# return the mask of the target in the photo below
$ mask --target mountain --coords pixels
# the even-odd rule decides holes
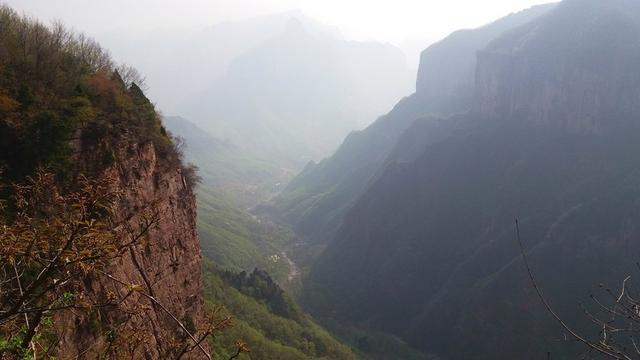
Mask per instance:
[[[242,270],[256,265],[286,278],[290,266],[282,258],[277,262],[267,256],[279,242],[287,240],[286,234],[249,216],[215,190],[203,188],[207,182],[218,182],[223,164],[217,163],[200,177],[187,160],[226,158],[235,149],[182,119],[168,119],[165,123],[135,79],[125,76],[103,48],[96,43],[59,25],[49,28],[32,19],[20,16],[6,6],[0,6],[0,22],[6,30],[0,33],[0,259],[0,359],[49,358],[91,358],[174,359],[238,358],[251,350],[253,358],[284,359],[357,359],[356,354],[306,315],[266,271],[256,269],[249,273]],[[167,130],[166,125],[194,142],[187,148]],[[195,194],[200,180],[198,208]]]
[[[206,90],[212,82],[224,74],[232,62],[238,57],[266,41],[279,35],[283,32],[291,18],[299,19],[309,31],[326,36],[340,36],[336,29],[319,24],[296,10],[243,20],[223,22],[203,29],[183,28],[161,28],[144,31],[132,31],[125,29],[96,34],[96,38],[110,50],[116,58],[134,66],[146,75],[150,98],[154,99],[162,112],[169,114],[179,113],[179,106],[187,99]]]
[[[568,324],[586,337],[597,337],[597,330],[579,305],[584,300],[587,311],[597,311],[598,304],[589,300],[592,294],[608,305],[612,300],[600,287],[617,289],[628,274],[634,270],[640,247],[636,239],[640,232],[635,220],[640,210],[638,204],[640,113],[637,100],[640,96],[640,9],[637,1],[566,0],[542,15],[495,38],[478,52],[471,110],[443,118],[425,117],[413,123],[399,138],[385,164],[346,213],[335,236],[313,266],[305,284],[304,301],[316,315],[398,335],[416,347],[442,359],[507,359],[578,358],[585,350],[582,345],[558,340],[568,336],[545,310],[530,283],[517,244],[514,221],[517,217],[532,271],[547,300]]]
[[[386,110],[410,89],[411,74],[399,49],[377,43],[353,42],[309,30],[305,22],[292,17],[283,32],[236,58],[230,65],[227,72],[211,84],[208,90],[186,102],[179,111],[204,129],[211,131],[243,148],[266,157],[295,170],[300,170],[309,160],[321,158],[332,152],[347,133],[365,125],[377,114]]]
[[[229,195],[229,188],[216,181],[217,175],[240,176],[225,172],[226,163],[217,160],[228,160],[227,151],[233,151],[233,147],[225,150],[230,144],[219,141],[195,125],[182,118],[172,117],[164,119],[166,126],[174,134],[184,139],[185,159],[199,166],[203,182],[197,189],[198,218],[197,222],[198,234],[206,264],[204,268],[205,300],[212,305],[224,305],[226,313],[237,319],[238,324],[222,334],[218,334],[210,343],[215,356],[227,358],[236,350],[230,345],[240,337],[250,345],[253,355],[261,358],[296,359],[307,359],[327,356],[332,359],[348,359],[354,356],[352,352],[357,350],[359,358],[378,359],[387,355],[399,355],[407,359],[423,360],[424,356],[399,339],[378,333],[366,332],[334,324],[327,324],[327,328],[336,336],[337,340],[298,307],[288,293],[282,292],[281,287],[294,292],[298,288],[300,271],[288,257],[295,239],[294,235],[288,228],[257,217],[239,207],[237,198]],[[280,306],[284,301],[291,310],[287,317],[273,308],[273,304]],[[271,290],[265,292],[279,294],[273,299],[266,299],[260,295],[265,290],[256,290],[265,285]],[[242,279],[246,275],[249,286]]]
[[[0,357],[4,359],[41,358],[201,358],[210,351],[207,344],[197,344],[196,338],[204,336],[207,323],[202,284],[200,247],[196,231],[196,208],[192,170],[184,164],[172,138],[167,134],[153,105],[132,79],[123,79],[105,50],[95,43],[58,25],[48,28],[34,20],[20,16],[6,6],[0,6],[0,23],[4,24],[0,37],[0,165],[2,176],[0,195],[0,283]]]
[[[266,201],[281,190],[281,186],[287,182],[294,174],[292,170],[271,161],[261,154],[246,150],[227,140],[222,140],[188,120],[177,116],[169,116],[164,118],[164,123],[168,130],[182,140],[186,159],[199,166],[199,174],[202,178],[205,185],[201,190],[211,190],[218,194],[224,193],[224,197],[233,202],[236,206],[246,209],[250,208],[261,202]]]
[[[475,54],[504,32],[522,25],[548,11],[553,5],[535,7],[509,16],[478,29],[460,31],[431,46],[422,53],[416,93],[400,101],[390,112],[362,131],[351,133],[333,156],[318,163],[309,166],[291,182],[269,207],[261,209],[279,220],[293,225],[297,233],[316,243],[323,243],[331,239],[347,211],[364,191],[370,182],[382,168],[401,135],[417,119],[430,114],[435,116],[467,111],[473,107]]]
[[[165,114],[180,114],[225,141],[231,141],[242,149],[262,156],[262,160],[276,159],[290,171],[297,172],[311,159],[317,160],[331,153],[348,132],[368,125],[375,116],[386,111],[403,95],[412,90],[413,71],[408,67],[401,51],[391,45],[372,42],[346,41],[335,28],[317,22],[297,10],[239,21],[225,22],[203,30],[173,29],[157,29],[133,38],[127,31],[98,34],[98,39],[109,46],[117,58],[133,65],[146,75],[149,94]]]
[[[595,1],[567,1],[562,4],[562,9],[551,16],[539,19],[493,43],[479,54],[477,77],[477,110],[483,115],[491,117],[513,117],[525,121],[556,124],[575,128],[584,132],[597,131],[606,126],[624,126],[634,121],[638,111],[638,77],[630,72],[639,56],[635,44],[638,38],[638,3],[631,1],[623,2],[615,0],[610,3]],[[607,118],[611,119],[605,123],[599,123]],[[620,13],[629,10],[629,15]],[[621,121],[615,125],[611,121]]]
[[[258,270],[237,273],[229,271],[223,271],[211,264],[207,264],[204,269],[204,282],[206,299],[211,306],[225,305],[220,311],[222,316],[233,316],[235,325],[227,331],[210,340],[214,358],[227,359],[233,356],[237,350],[232,344],[241,338],[249,344],[252,358],[267,359],[299,360],[322,359],[351,360],[360,358],[348,347],[344,345],[315,323],[311,317],[300,310],[287,293],[282,291],[266,272]]]

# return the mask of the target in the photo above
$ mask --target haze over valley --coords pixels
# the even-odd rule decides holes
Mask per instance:
[[[245,0],[128,2],[11,0],[0,5],[0,359],[369,359],[374,360],[639,359],[640,300],[636,292],[640,244],[640,0],[566,0],[550,3],[529,0],[472,2]]]

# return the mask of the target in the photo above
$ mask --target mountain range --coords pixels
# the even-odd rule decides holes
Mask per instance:
[[[223,23],[195,33],[177,31],[168,36],[166,31],[159,30],[134,41],[123,41],[117,33],[103,35],[109,45],[114,44],[116,55],[129,61],[145,74],[150,93],[165,114],[185,117],[222,140],[230,142],[255,158],[277,164],[283,171],[298,172],[311,160],[318,160],[332,153],[348,133],[368,125],[377,115],[386,111],[404,94],[412,90],[413,74],[401,50],[386,43],[346,41],[335,28],[321,24],[295,11],[242,21]]]
[[[637,1],[566,0],[562,3],[535,7],[480,28],[456,33],[423,51],[416,93],[401,101],[393,110],[363,131],[349,136],[333,156],[304,170],[265,211],[278,220],[290,224],[312,244],[322,244],[304,284],[302,303],[318,317],[394,334],[437,359],[506,359],[575,358],[585,349],[570,341],[561,341],[567,334],[543,308],[523,266],[514,220],[518,218],[526,256],[544,295],[566,322],[589,338],[598,332],[579,304],[593,311],[599,305],[590,300],[591,294],[607,296],[597,285],[616,289],[633,269],[640,250],[637,240],[638,188],[640,92],[640,9]]]
[[[401,137],[417,118],[428,116],[445,116],[455,113],[468,111],[472,108],[475,78],[476,53],[501,34],[522,25],[548,11],[554,5],[543,5],[513,14],[478,29],[458,31],[428,48],[422,53],[415,93],[403,99],[389,112],[364,130],[350,134],[332,156],[316,164],[312,164],[290,182],[281,194],[276,198],[267,211],[271,216],[275,215],[279,220],[293,225],[297,233],[313,242],[323,243],[332,238],[345,213],[384,167],[389,156]]]

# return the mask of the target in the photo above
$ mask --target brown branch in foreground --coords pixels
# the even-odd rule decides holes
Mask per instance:
[[[243,353],[249,353],[252,351],[248,348],[247,344],[241,341],[237,341],[236,344],[237,350],[235,354],[231,356],[228,360],[232,360],[237,358]]]
[[[157,300],[152,296],[144,292],[145,291],[138,290],[138,293],[149,300],[160,308],[164,312],[171,317],[174,322],[182,329],[197,346],[207,359],[211,360],[212,358],[210,354],[206,351],[202,345],[201,346],[202,341],[195,338],[195,337],[182,323],[182,322]],[[133,285],[116,278],[109,274],[103,271],[98,270],[99,273],[116,282],[120,284],[128,287],[132,287]]]
[[[586,345],[587,347],[613,359],[626,360],[633,360],[629,356],[625,355],[603,343],[595,344],[583,337],[566,324],[562,319],[553,309],[543,294],[535,279],[527,258],[523,243],[521,239],[518,219],[515,220],[516,235],[520,250],[524,265],[525,265],[530,281],[544,307],[561,326],[565,330],[576,340]],[[606,346],[605,350],[600,346]]]

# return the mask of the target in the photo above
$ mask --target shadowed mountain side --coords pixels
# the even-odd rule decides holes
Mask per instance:
[[[550,341],[561,335],[539,305],[523,271],[514,237],[513,218],[519,216],[530,251],[531,261],[547,294],[565,315],[574,320],[578,303],[598,281],[614,284],[631,270],[640,250],[632,238],[638,231],[632,220],[640,212],[635,200],[639,195],[633,184],[639,180],[637,152],[637,130],[628,134],[612,133],[605,136],[574,135],[503,123],[477,125],[472,117],[458,120],[442,141],[431,144],[415,162],[392,164],[351,210],[334,241],[313,267],[304,292],[305,301],[316,314],[345,320],[402,335],[416,346],[452,359],[521,358],[522,349],[536,350],[530,358],[539,358],[545,351],[565,347]],[[459,347],[456,339],[464,339],[465,346]],[[508,339],[509,346],[502,344],[500,339]]]
[[[305,302],[318,315],[395,333],[415,346],[448,359],[541,359],[550,351],[552,358],[575,358],[584,350],[562,340],[563,334],[539,302],[523,268],[515,236],[514,218],[519,218],[527,252],[535,274],[555,309],[576,329],[592,329],[591,321],[578,306],[599,282],[615,288],[633,270],[640,254],[639,231],[636,219],[639,213],[640,113],[638,106],[640,62],[635,61],[640,44],[638,2],[625,1],[584,1],[568,0],[538,19],[499,38],[478,55],[475,108],[470,113],[443,120],[422,119],[414,123],[401,137],[382,171],[347,214],[334,239],[313,267],[306,282]]]
[[[469,95],[473,93],[474,74],[472,70],[475,65],[476,52],[503,33],[537,17],[553,6],[542,6],[523,11],[478,29],[457,32],[425,50],[422,55],[420,73],[417,84],[418,92],[400,101],[391,112],[380,118],[365,130],[350,134],[335,154],[319,163],[310,165],[294,179],[274,202],[272,207],[263,209],[280,220],[292,224],[300,235],[310,238],[314,242],[324,243],[333,237],[346,212],[365,190],[370,182],[382,168],[401,135],[416,119],[431,114],[446,115],[455,112],[464,112],[470,109],[473,103]]]

